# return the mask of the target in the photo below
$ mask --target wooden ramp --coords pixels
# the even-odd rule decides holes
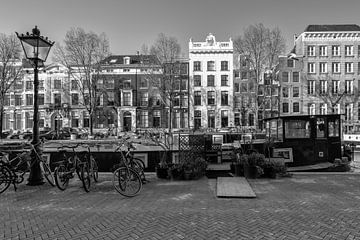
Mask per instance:
[[[217,187],[216,189],[217,197],[228,198],[255,198],[256,196],[254,192],[245,177],[218,177],[217,180]]]

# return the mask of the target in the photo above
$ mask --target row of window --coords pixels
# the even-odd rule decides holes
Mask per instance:
[[[216,105],[216,95],[215,91],[208,91],[207,94],[207,105]],[[202,92],[200,91],[195,91],[194,94],[194,104],[195,106],[199,106],[202,105]],[[221,105],[225,106],[230,104],[228,100],[229,96],[228,91],[221,91]]]
[[[198,129],[206,126],[202,126],[202,111],[200,110],[195,110],[194,113],[194,128],[197,129]],[[207,114],[207,127],[210,128],[215,128],[216,125],[215,122],[216,111],[214,110],[209,110]],[[220,122],[221,127],[228,127],[229,121],[229,111],[227,110],[221,110],[221,124]]]
[[[210,87],[214,87],[216,86],[215,75],[207,75],[207,81],[206,86]],[[194,75],[194,87],[198,87],[202,86],[202,82],[201,75]],[[227,75],[221,75],[221,86],[229,86],[229,76]]]
[[[216,66],[215,61],[207,61],[207,66],[206,70],[209,71],[216,71]],[[193,64],[193,70],[196,71],[202,71],[202,62],[200,61],[194,61]],[[227,61],[221,61],[220,66],[220,70],[223,71],[229,71],[229,62]]]
[[[307,91],[307,93],[311,95],[316,94],[323,94],[328,93],[328,84],[331,84],[331,93],[334,94],[342,94],[342,92],[340,92],[340,80],[333,80],[329,81],[325,80],[320,80],[318,84],[319,85],[317,85],[315,80],[308,80]],[[344,83],[344,93],[347,94],[353,94],[354,92],[354,80],[345,80]]]
[[[109,89],[114,89],[114,79],[108,79],[104,80],[100,78],[97,82],[97,87],[100,89],[104,88]],[[62,90],[64,87],[64,83],[62,82],[66,80],[56,79],[55,79],[51,81],[50,80],[50,84],[52,81],[52,86],[50,86],[50,89],[58,90]],[[33,80],[26,80],[25,83],[25,90],[33,90]],[[15,81],[13,87],[16,90],[22,90],[23,88],[23,82],[21,81]],[[77,90],[79,89],[78,82],[77,80],[71,80],[71,90]],[[39,80],[39,90],[44,90],[44,80]],[[141,82],[141,86],[145,84],[147,88],[147,83],[148,82],[144,83]],[[129,83],[130,85],[130,81],[129,79]]]
[[[331,72],[335,74],[341,74],[341,67],[342,63],[338,62],[332,62],[331,65]],[[329,72],[328,67],[329,63],[325,62],[320,62],[318,65],[318,72],[321,73],[327,73]],[[353,74],[354,72],[354,63],[352,62],[345,62],[344,65],[345,69],[345,73],[349,74]],[[317,73],[316,72],[316,63],[312,62],[308,62],[307,67],[307,72],[313,74]],[[358,74],[360,74],[360,62],[358,62]]]
[[[312,45],[308,45],[307,48],[307,56],[310,57],[314,57],[318,55],[318,56],[325,57],[329,56],[329,50],[331,50],[331,56],[336,57],[340,57],[343,51],[345,56],[352,57],[355,55],[354,52],[354,46],[352,45],[346,45],[342,48],[340,45],[324,46],[326,45],[317,46],[319,47]],[[360,56],[360,45],[358,45],[358,56]]]
[[[289,82],[290,78],[289,80],[289,76],[291,73],[292,81],[293,82],[299,82],[300,80],[300,73],[298,72],[290,72],[290,73],[286,71],[285,71],[283,72],[282,73],[282,82]]]

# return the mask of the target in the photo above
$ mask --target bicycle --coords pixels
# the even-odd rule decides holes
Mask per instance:
[[[134,197],[139,193],[142,188],[142,180],[139,174],[139,171],[143,173],[143,169],[138,162],[133,160],[129,155],[130,149],[135,147],[130,143],[128,141],[129,137],[119,142],[117,147],[115,151],[120,153],[120,163],[113,166],[117,169],[113,173],[113,185],[117,192],[118,192],[124,196],[129,197]],[[121,149],[126,143],[128,150],[125,155]]]
[[[49,166],[45,159],[41,158],[35,147],[36,146],[29,143],[24,143],[16,147],[22,151],[22,152],[16,154],[16,156],[9,160],[9,154],[15,151],[13,150],[3,150],[0,154],[0,193],[4,192],[12,183],[16,192],[17,188],[16,184],[23,183],[25,173],[30,172],[30,170],[35,161],[31,162],[31,154],[32,150],[36,155],[36,157],[39,162],[42,173],[45,178],[51,186],[55,186],[55,182]],[[37,144],[43,144],[42,140]],[[27,152],[23,150],[28,149]]]
[[[77,148],[82,144],[79,143],[73,146],[61,145],[63,146],[57,147],[61,154],[62,152],[63,157],[62,161],[56,162],[57,166],[55,169],[54,174],[56,186],[61,190],[64,191],[68,186],[70,178],[71,180],[74,176],[75,171],[81,181],[86,192],[86,188],[88,179],[84,180],[85,179],[81,176],[85,176],[86,175],[82,172],[87,170],[83,168],[87,165],[81,160],[75,150]],[[68,151],[66,149],[72,149],[72,156],[68,157],[67,155]]]
[[[85,151],[81,152],[82,156],[82,162],[84,165],[81,169],[81,177],[85,191],[88,192],[90,191],[91,181],[92,178],[95,182],[98,182],[98,165],[95,159],[91,153],[91,149],[89,145],[83,143],[83,147],[87,147],[87,151]]]

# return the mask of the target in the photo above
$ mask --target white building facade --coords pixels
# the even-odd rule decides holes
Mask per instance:
[[[231,39],[226,42],[217,42],[214,35],[210,33],[204,42],[195,42],[190,39],[189,46],[189,65],[191,106],[190,113],[190,120],[191,128],[200,129],[225,129],[234,126],[233,101],[233,43]]]

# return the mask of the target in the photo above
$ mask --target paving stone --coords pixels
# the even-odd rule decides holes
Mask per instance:
[[[81,182],[75,179],[70,182],[69,189],[63,192],[46,185],[31,187],[21,183],[17,192],[10,188],[0,196],[0,239],[148,239],[360,239],[360,190],[358,186],[360,175],[304,174],[295,175],[291,178],[271,179],[248,180],[258,198],[253,199],[225,199],[216,197],[216,180],[204,178],[196,181],[173,181],[161,180],[151,177],[151,182],[144,185],[139,195],[133,198],[127,198],[118,194],[111,185],[111,175],[101,173],[100,180],[103,184],[95,185],[91,193],[85,193],[81,187]]]

